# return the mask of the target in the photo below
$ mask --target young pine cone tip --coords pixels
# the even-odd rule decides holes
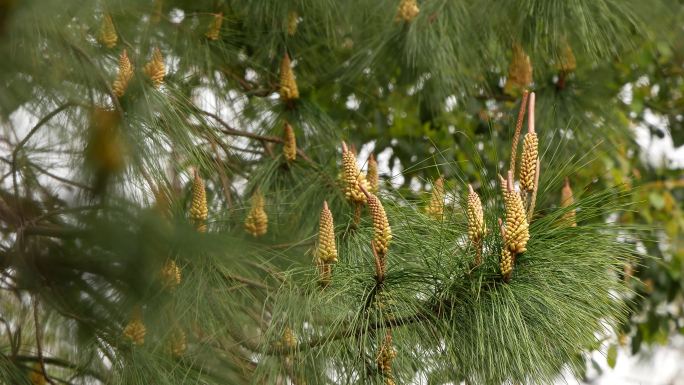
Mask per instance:
[[[395,20],[399,22],[402,21],[406,22],[410,22],[415,19],[418,15],[420,11],[416,0],[402,0],[398,8],[397,13]]]
[[[426,213],[431,217],[438,220],[442,219],[444,211],[444,203],[445,195],[443,178],[439,177],[434,183],[433,185],[430,202],[426,208]]]
[[[163,286],[172,289],[179,285],[181,283],[182,275],[180,268],[174,260],[170,259],[169,258],[162,268],[161,273],[162,282]]]
[[[285,53],[280,66],[280,95],[283,100],[287,101],[294,100],[299,98],[299,93],[293,70],[292,71],[290,58],[288,53]]]
[[[520,165],[520,186],[523,191],[531,192],[534,190],[534,186],[536,174],[538,153],[538,140],[536,132],[529,132],[524,136],[523,146],[523,150]]]
[[[205,35],[209,40],[218,40],[220,36],[221,27],[223,22],[223,13],[214,14],[212,21]]]
[[[45,385],[47,384],[47,380],[43,374],[43,372],[40,363],[35,363],[32,367],[31,372],[29,376],[29,379],[32,385]]]
[[[267,233],[268,227],[268,217],[264,209],[265,205],[264,199],[260,192],[256,191],[252,198],[251,208],[245,221],[245,228],[252,236],[257,237],[261,236]]]
[[[283,154],[285,158],[288,162],[295,161],[297,154],[297,150],[296,139],[294,131],[291,125],[286,122],[284,128],[284,138]]]
[[[163,84],[166,71],[162,54],[159,48],[155,48],[153,52],[152,59],[145,65],[144,70],[148,77],[149,76],[153,83],[153,85],[157,88]]]
[[[129,83],[132,78],[134,73],[132,67],[129,57],[128,57],[126,49],[124,49],[121,54],[119,60],[119,64],[117,76],[115,80],[112,85],[112,89],[114,93],[117,97],[121,97],[124,95]]]
[[[297,345],[297,340],[292,330],[289,326],[286,326],[283,332],[282,339],[282,343],[286,348],[291,349],[295,348]]]
[[[354,152],[348,149],[346,143],[342,142],[342,157],[343,177],[345,189],[345,195],[348,200],[359,203],[363,203],[366,202],[366,194],[361,190],[364,189],[369,190],[370,187],[364,175],[360,171],[356,162],[356,158]]]
[[[170,337],[169,346],[169,350],[173,357],[180,357],[184,354],[187,349],[187,339],[186,335],[184,331],[179,329],[175,329]]]
[[[370,188],[370,192],[376,193],[378,192],[379,184],[378,165],[373,153],[371,153],[368,160],[367,172],[366,179]]]
[[[573,192],[570,185],[569,178],[566,177],[564,181],[563,187],[561,191],[561,207],[566,208],[572,206],[574,203],[574,199]],[[564,214],[563,219],[573,227],[577,226],[576,219],[576,212],[574,208]]]
[[[572,72],[576,69],[577,64],[576,63],[576,59],[573,51],[567,40],[565,40],[561,51],[559,60],[558,69],[563,72],[567,73]]]
[[[323,263],[332,263],[337,262],[338,256],[335,241],[334,226],[333,217],[331,211],[329,210],[327,202],[324,202],[320,217],[319,233],[318,242],[319,242],[317,256]]]
[[[136,311],[131,319],[124,329],[124,336],[128,338],[132,343],[139,346],[144,344],[145,340],[146,328],[143,323],[140,314]]]
[[[195,172],[192,188],[192,199],[190,211],[190,217],[199,231],[204,233],[206,230],[206,221],[208,217],[208,210],[205,185],[198,172]]]
[[[104,14],[98,37],[99,42],[103,45],[108,48],[112,48],[117,45],[118,38],[116,30],[112,19],[110,14]]]
[[[470,184],[468,185],[469,191],[467,202],[467,204],[468,236],[474,244],[479,244],[486,233],[486,225],[484,221],[484,217],[482,205],[479,195],[474,190]]]
[[[387,254],[388,249],[392,236],[391,229],[383,206],[379,199],[374,195],[370,193],[364,188],[362,188],[363,193],[366,195],[369,209],[370,210],[373,223],[373,246],[377,254],[382,258]]]
[[[526,245],[529,238],[529,223],[528,225],[526,214],[520,194],[514,190],[511,171],[508,176],[506,189],[504,191],[504,199],[506,219],[505,224],[506,237],[505,238],[506,247],[512,252],[516,254],[522,253],[526,251]]]
[[[513,51],[510,66],[509,64],[508,77],[504,89],[509,93],[517,89],[523,89],[529,85],[532,81],[533,68],[529,57],[518,43],[513,45]]]
[[[392,336],[388,331],[384,340],[379,350],[377,361],[378,368],[381,373],[385,379],[393,380],[392,363],[397,354],[393,346],[392,341]]]
[[[297,12],[295,11],[291,11],[288,13],[287,26],[287,32],[289,36],[294,36],[296,33],[299,21],[299,16]]]

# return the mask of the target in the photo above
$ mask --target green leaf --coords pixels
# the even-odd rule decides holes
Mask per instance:
[[[613,344],[609,347],[607,354],[607,362],[610,368],[614,368],[616,364],[617,356],[617,345]]]
[[[662,195],[655,192],[653,192],[649,194],[649,201],[654,208],[658,210],[659,210],[663,209],[665,205],[665,201]]]

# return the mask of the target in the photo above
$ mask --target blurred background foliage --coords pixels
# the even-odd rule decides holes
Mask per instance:
[[[577,167],[559,167],[556,181],[568,176],[578,198],[611,188],[632,194],[615,194],[612,203],[630,210],[587,220],[619,222],[640,240],[631,241],[642,257],[624,265],[623,278],[633,290],[629,316],[614,343],[630,344],[634,354],[684,331],[684,158],[681,147],[684,143],[684,4],[677,0],[650,1],[632,0],[417,1],[421,12],[409,23],[395,21],[398,1],[268,0],[234,1],[223,0],[77,1],[0,1],[0,65],[2,133],[2,259],[0,266],[8,276],[4,284],[43,293],[62,316],[104,300],[83,298],[71,287],[56,288],[49,283],[82,279],[103,291],[113,287],[128,293],[111,301],[127,310],[117,321],[123,323],[138,299],[154,291],[145,279],[165,258],[151,257],[151,266],[139,266],[132,255],[191,255],[200,247],[217,251],[233,248],[254,261],[252,265],[205,257],[183,267],[189,281],[194,273],[221,292],[241,292],[241,303],[227,301],[207,319],[218,326],[230,314],[235,324],[256,322],[253,305],[266,301],[267,294],[234,285],[276,285],[289,266],[309,266],[316,227],[320,202],[327,198],[335,213],[350,211],[337,183],[337,144],[343,138],[356,148],[362,163],[372,151],[381,162],[381,188],[412,201],[426,201],[433,180],[443,175],[454,202],[463,192],[463,180],[485,187],[503,169],[523,88],[537,93],[537,123],[543,155]],[[104,262],[110,252],[131,263],[109,266],[122,276],[85,278],[49,259],[69,248],[87,254],[100,251]],[[210,229],[224,234],[200,241],[183,220],[190,198],[192,166],[205,178],[210,205]],[[174,226],[161,232],[167,252],[139,248],[148,229],[157,229],[156,217],[142,208],[153,205],[158,188],[173,197]],[[264,239],[254,240],[244,234],[242,224],[255,190],[266,193],[271,230]],[[293,106],[277,98],[280,60],[286,51],[291,56],[301,97]],[[137,71],[124,97],[111,95],[119,56],[124,47]],[[164,53],[167,73],[162,91],[156,90],[141,72],[156,46]],[[304,160],[287,166],[280,155],[283,123],[293,124]],[[532,71],[527,84],[511,84],[516,48],[529,55]],[[114,49],[97,42],[105,14],[111,15],[119,38]],[[68,241],[41,238],[17,248],[17,227],[43,235],[60,232]],[[234,356],[234,382],[243,382],[252,368],[249,357]],[[93,237],[90,245],[71,240],[72,232],[85,228],[92,234],[109,234],[111,239]],[[76,253],[65,266],[98,274],[104,265],[83,266]],[[214,308],[192,290],[176,302]],[[543,202],[540,211],[555,208],[560,198],[560,185]],[[49,280],[14,273],[34,270],[60,273]],[[87,322],[76,323],[86,329],[108,313],[94,308]],[[217,14],[222,21],[216,41],[206,35]],[[18,317],[29,317],[19,305],[7,303],[2,309]],[[116,141],[106,135],[97,124],[121,127]],[[122,150],[103,161],[109,144],[120,140]],[[130,220],[130,227],[102,226],[103,216],[117,224]],[[189,310],[184,315],[191,324],[199,316]],[[21,259],[32,249],[37,259]],[[81,338],[95,332],[78,329]],[[113,209],[96,215],[96,207]],[[36,130],[21,128],[28,120]],[[17,338],[32,339],[30,330]]]

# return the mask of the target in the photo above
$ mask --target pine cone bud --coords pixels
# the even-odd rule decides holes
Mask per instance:
[[[561,191],[561,207],[564,208],[571,207],[574,203],[574,199],[573,192],[570,185],[568,178],[566,176],[565,180],[564,185]],[[573,227],[577,226],[576,219],[576,212],[573,208],[564,214],[563,219],[566,223]]]
[[[558,68],[560,71],[568,73],[573,72],[576,68],[576,60],[575,56],[571,47],[567,41],[565,41],[563,46],[559,60]]]
[[[366,195],[363,194],[362,188],[368,189],[370,188],[366,179],[357,166],[355,154],[347,148],[346,144],[343,141],[342,161],[344,185],[345,185],[345,195],[348,200],[359,203],[364,203],[366,200]]]
[[[297,155],[297,150],[296,139],[294,131],[291,125],[286,122],[284,128],[284,141],[283,154],[286,160],[290,162],[295,160]]]
[[[113,92],[117,97],[121,97],[124,95],[129,83],[132,78],[134,74],[132,66],[128,56],[125,48],[121,54],[119,60],[119,66],[117,76],[115,80],[112,85]]]
[[[526,88],[532,81],[532,75],[533,71],[530,59],[523,49],[519,44],[514,44],[512,57],[508,72],[508,77],[503,91],[509,94],[515,94],[518,90]]]
[[[469,191],[467,202],[468,235],[476,251],[476,259],[475,264],[478,265],[481,263],[482,241],[486,233],[486,225],[484,219],[482,204],[480,198],[471,185],[468,185]]]
[[[143,323],[142,318],[141,311],[138,307],[138,309],[134,310],[133,314],[130,320],[124,329],[123,335],[128,338],[133,344],[140,346],[144,344],[145,340],[146,329]]]
[[[282,338],[281,342],[284,347],[288,349],[293,349],[296,347],[298,343],[296,338],[292,330],[289,326],[286,326],[283,332]]]
[[[181,283],[181,270],[174,260],[168,259],[165,263],[161,270],[161,278],[163,286],[170,289],[173,289]]]
[[[220,36],[221,28],[223,21],[223,12],[215,14],[209,27],[205,35],[209,40],[218,40]]]
[[[505,281],[508,282],[510,279],[513,269],[514,259],[514,255],[505,245],[502,249],[501,254],[500,265],[500,269]]]
[[[126,148],[122,134],[119,126],[120,116],[116,111],[100,108],[94,108],[91,115],[90,134],[86,150],[86,159],[91,167],[99,173],[108,175],[116,173],[122,170],[125,165],[125,158]]]
[[[117,45],[118,38],[116,30],[111,17],[109,14],[104,14],[101,25],[98,37],[98,41],[103,45],[108,48],[112,48]]]
[[[162,54],[159,48],[154,48],[152,59],[145,65],[144,70],[145,74],[152,80],[154,86],[158,88],[164,83],[165,71],[166,71]]]
[[[538,152],[538,140],[536,132],[528,132],[525,136],[523,143],[523,150],[520,165],[520,186],[522,191],[532,192],[534,189],[534,185],[536,176]]]
[[[373,193],[377,193],[379,188],[379,184],[378,165],[376,160],[373,154],[371,152],[368,162],[366,179],[370,188],[369,191]]]
[[[289,36],[294,36],[296,33],[299,21],[299,16],[297,12],[295,11],[291,11],[288,13],[287,26],[287,32]]]
[[[258,191],[253,194],[251,208],[245,221],[244,225],[246,230],[255,237],[261,236],[267,233],[268,227],[268,217],[264,209],[265,205],[264,199],[260,192]]]
[[[382,375],[385,379],[385,384],[386,384],[393,383],[392,363],[397,354],[393,347],[392,340],[391,332],[387,331],[383,342],[381,346],[376,360],[378,369]],[[388,383],[387,380],[391,381]]]
[[[175,328],[172,333],[170,337],[168,349],[172,356],[177,358],[183,355],[187,349],[187,340],[185,332],[179,328]]]
[[[318,239],[318,246],[317,257],[324,263],[332,263],[337,262],[338,257],[335,240],[334,226],[333,217],[331,211],[329,210],[327,202],[324,202],[323,208],[320,215],[320,219]]]
[[[398,8],[397,14],[394,21],[399,21],[410,22],[417,17],[420,11],[416,0],[402,0]]]
[[[431,217],[437,220],[441,220],[443,216],[444,210],[444,204],[445,194],[443,182],[443,178],[440,177],[434,182],[430,201],[428,205],[425,209],[426,213]]]
[[[43,374],[43,372],[40,363],[36,362],[32,367],[29,377],[29,379],[32,385],[45,385],[47,384],[47,380]]]
[[[390,227],[387,216],[380,200],[374,195],[367,192],[364,187],[363,192],[366,194],[367,200],[373,223],[373,246],[375,251],[383,261],[387,253],[390,242],[392,238],[391,228]]]
[[[163,11],[163,0],[155,0],[154,3],[154,8],[151,17],[151,22],[154,23],[158,23],[161,19]]]
[[[294,73],[291,67],[291,63],[289,55],[286,52],[280,64],[280,95],[283,100],[287,101],[294,100],[299,98],[299,93],[297,84],[295,78]]]
[[[202,232],[206,232],[207,228],[206,223],[208,216],[208,212],[205,185],[198,172],[195,172],[192,188],[192,200],[190,210],[190,218],[196,227],[197,231]]]
[[[529,226],[527,220],[526,214],[520,194],[514,190],[511,172],[508,177],[507,186],[504,192],[504,199],[506,218],[506,225],[505,229],[506,233],[506,246],[512,253],[517,254],[522,253],[526,251],[526,245],[529,238]]]

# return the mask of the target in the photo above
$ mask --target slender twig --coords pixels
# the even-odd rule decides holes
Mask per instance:
[[[364,324],[356,327],[342,330],[320,337],[311,339],[307,342],[299,343],[294,349],[300,351],[321,346],[327,343],[340,339],[352,337],[357,338],[369,332],[380,329],[392,329],[428,319],[428,314],[424,312],[414,314],[398,318],[387,319],[368,324]],[[273,355],[291,354],[293,349],[280,346],[273,346],[264,352]]]
[[[57,366],[73,370],[84,374],[98,380],[103,383],[108,383],[103,376],[96,372],[79,366],[70,362],[61,359],[50,357],[43,357],[42,359],[45,364]],[[19,362],[39,362],[40,358],[35,356],[19,355],[12,358]]]
[[[43,356],[42,341],[42,329],[39,322],[39,313],[38,308],[39,300],[37,296],[34,296],[33,307],[33,311],[35,330],[36,346],[37,350],[38,362],[40,366],[43,376],[51,385],[55,385],[54,381],[49,377],[46,371],[45,365],[45,361]]]
[[[196,110],[201,113],[212,118],[222,125],[224,129],[220,131],[229,135],[249,138],[260,141],[264,147],[264,148],[267,153],[271,150],[266,146],[264,142],[284,144],[284,139],[278,136],[262,135],[235,129],[217,115],[208,111],[195,107]],[[308,162],[313,164],[313,161],[302,150],[298,148],[296,153],[303,159]]]
[[[266,290],[274,290],[270,286],[260,282],[244,277],[226,273],[223,273],[224,278],[242,283],[247,285]]]
[[[54,110],[49,113],[39,120],[29,132],[16,146],[13,151],[12,158],[16,158],[16,155],[23,147],[34,134],[53,117],[69,107],[76,105],[75,103],[71,102],[66,102],[58,107]]]
[[[63,183],[67,184],[86,190],[91,191],[92,187],[85,185],[81,183],[64,178],[54,174],[32,162],[28,164],[43,174]]]
[[[514,135],[513,137],[509,170],[515,172],[515,165],[517,153],[518,144],[523,123],[524,119],[529,91],[525,90],[522,96],[522,100],[518,116]]]

